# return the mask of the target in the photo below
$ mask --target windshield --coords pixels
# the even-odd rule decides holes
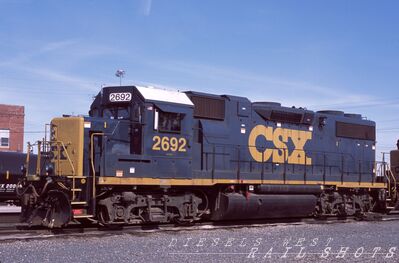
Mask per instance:
[[[129,109],[130,108],[126,106],[124,107],[117,107],[107,108],[103,110],[103,116],[104,118],[115,119],[130,119]]]

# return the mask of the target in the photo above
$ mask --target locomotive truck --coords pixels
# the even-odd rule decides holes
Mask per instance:
[[[74,221],[89,221],[106,225],[126,224],[161,223],[169,222],[189,223],[201,220],[231,220],[334,215],[338,216],[359,215],[374,211],[387,211],[387,204],[396,202],[396,187],[384,172],[381,177],[375,160],[376,124],[360,115],[328,110],[315,112],[304,108],[286,107],[274,102],[252,102],[244,97],[203,93],[191,91],[181,92],[138,86],[103,87],[92,103],[88,116],[64,116],[51,120],[51,139],[38,145],[39,151],[45,145],[50,151],[48,155],[51,162],[47,164],[43,173],[27,173],[19,185],[21,191],[22,221],[30,225],[42,225],[46,227],[63,227]]]

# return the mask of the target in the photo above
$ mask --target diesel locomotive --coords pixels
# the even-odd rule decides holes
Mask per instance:
[[[190,223],[201,220],[232,220],[335,215],[339,216],[358,215],[373,211],[385,211],[396,202],[396,184],[392,174],[388,173],[375,162],[376,124],[358,114],[349,114],[339,111],[312,111],[305,108],[286,107],[274,102],[252,102],[244,97],[210,94],[191,91],[182,92],[137,86],[103,87],[92,103],[88,116],[65,116],[51,120],[51,135],[49,141],[38,143],[38,153],[45,146],[50,150],[47,154],[50,161],[41,173],[27,173],[19,185],[22,210],[22,221],[30,225],[41,225],[52,228],[65,226],[73,222],[92,222],[107,225],[175,222],[180,223]]]

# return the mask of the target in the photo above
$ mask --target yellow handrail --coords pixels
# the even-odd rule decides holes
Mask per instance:
[[[392,192],[395,193],[396,193],[396,189],[397,181],[393,173],[392,172],[392,171],[389,167],[388,172],[389,174],[392,179],[394,187],[392,188]]]
[[[71,166],[72,170],[72,175],[75,176],[75,169],[73,165],[72,160],[71,160],[67,150],[64,143],[62,141],[58,141],[56,142],[61,144],[63,148],[67,158]],[[60,157],[59,155],[58,157]]]
[[[93,200],[95,200],[96,194],[96,189],[95,174],[94,157],[94,136],[104,136],[104,133],[92,133],[90,139],[90,156],[91,160],[92,176],[92,189],[93,187],[92,196]]]

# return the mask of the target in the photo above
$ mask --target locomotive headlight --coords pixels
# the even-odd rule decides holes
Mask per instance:
[[[53,164],[47,164],[45,167],[45,168],[47,175],[52,175],[54,171],[54,169]]]

